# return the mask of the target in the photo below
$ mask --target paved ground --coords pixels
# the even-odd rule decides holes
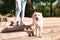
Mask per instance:
[[[12,36],[12,38],[9,38],[10,35],[7,36],[7,34],[5,34],[4,36],[3,35],[2,36],[0,36],[0,40],[60,40],[60,32],[56,32],[56,33],[48,33],[46,34],[45,33],[43,35],[42,38],[37,38],[37,37],[27,37],[26,35],[25,37],[20,37],[18,33],[18,36],[17,35],[14,35],[15,37],[13,37],[13,35],[11,35]],[[18,32],[19,33],[19,32]],[[17,36],[17,37],[16,36]],[[18,36],[19,36],[19,37]],[[3,37],[3,38],[2,38]]]
[[[22,32],[20,31],[16,32],[4,33],[0,33],[0,40],[60,40],[60,18],[52,17],[54,18],[44,18],[44,27],[42,35],[42,38],[32,37],[28,37],[28,34],[26,32]],[[32,23],[32,19],[30,18],[25,18],[24,21],[25,24],[31,24]],[[0,25],[1,27],[0,26],[0,32],[1,30],[2,29],[4,28],[1,28],[2,27],[4,24],[3,23]],[[11,21],[10,19],[9,21]]]

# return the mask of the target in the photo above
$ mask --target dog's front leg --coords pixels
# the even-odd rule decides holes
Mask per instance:
[[[37,29],[35,27],[34,31],[34,35],[36,38],[37,34]]]
[[[41,39],[42,35],[42,28],[40,26],[39,31],[39,36]]]
[[[43,18],[41,21],[40,28],[40,32],[39,30],[40,33],[40,37],[42,37],[43,25]]]
[[[38,28],[36,29],[37,35],[38,38],[40,35],[40,28]]]
[[[33,29],[34,36],[38,35],[37,34],[36,26],[34,24]]]

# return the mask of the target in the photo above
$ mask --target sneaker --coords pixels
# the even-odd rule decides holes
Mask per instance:
[[[20,23],[20,26],[25,26],[25,24],[24,23]]]
[[[14,22],[12,20],[10,26],[13,26]]]
[[[19,26],[19,21],[17,21],[16,26]]]

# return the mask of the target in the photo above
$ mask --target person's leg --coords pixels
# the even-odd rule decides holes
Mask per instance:
[[[20,25],[24,25],[23,22],[24,17],[25,13],[25,12],[26,0],[21,0],[21,5],[22,9],[20,10],[22,10],[21,15],[21,21]]]
[[[20,16],[21,10],[21,0],[16,0],[16,10],[15,14],[16,18],[15,17],[14,25],[17,25],[17,22]]]

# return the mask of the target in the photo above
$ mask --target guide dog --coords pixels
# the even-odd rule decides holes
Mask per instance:
[[[42,13],[36,12],[34,12],[32,16],[33,24],[32,22],[33,26],[33,30],[34,36],[41,37],[42,37],[42,33],[41,35],[42,31],[43,25],[43,18]]]

